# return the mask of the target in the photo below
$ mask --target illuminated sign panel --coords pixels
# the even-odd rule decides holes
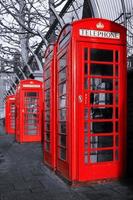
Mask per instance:
[[[116,32],[101,31],[97,30],[82,29],[81,30],[80,28],[79,33],[80,36],[93,37],[105,38],[112,39],[120,39],[120,33]]]

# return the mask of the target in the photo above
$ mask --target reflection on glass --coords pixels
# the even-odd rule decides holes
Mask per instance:
[[[111,93],[105,93],[99,92],[101,93],[91,93],[90,96],[90,102],[91,104],[106,105],[112,105],[113,103],[113,94]]]
[[[84,48],[84,60],[88,60],[88,48]]]
[[[92,61],[100,61],[113,62],[113,52],[114,51],[110,50],[105,49],[107,50],[101,49],[91,49],[90,52],[90,57]]]
[[[90,74],[92,75],[96,75],[109,76],[113,76],[113,65],[105,64],[91,64],[90,67]]]
[[[60,120],[65,121],[66,119],[66,109],[62,109],[59,111],[60,115],[59,113],[60,119]]]
[[[88,89],[88,78],[85,78],[84,81],[84,89]]]
[[[44,71],[44,75],[45,79],[49,78],[50,76],[50,67],[49,67]]]
[[[59,98],[60,100],[60,108],[62,108],[66,107],[66,95],[64,95]]]
[[[59,72],[59,81],[61,82],[66,80],[66,68],[63,69],[63,70]]]
[[[108,147],[112,147],[113,145],[113,136],[93,136],[95,137],[91,137],[91,148],[99,148]]]
[[[104,151],[100,150],[98,151],[91,152],[90,157],[90,161],[91,163],[104,162],[109,161],[113,161],[113,150],[102,150]]]
[[[90,115],[91,119],[112,119],[113,117],[113,108],[91,108],[91,112]]]
[[[46,90],[45,93],[46,100],[47,99],[51,98],[50,97],[50,90]]]
[[[51,88],[50,87],[50,79],[47,79],[45,82],[45,89]]]
[[[59,91],[60,95],[66,94],[66,82],[65,82],[59,85]]]
[[[66,54],[65,54],[60,58],[59,63],[59,70],[63,69],[66,65]]]
[[[91,122],[91,133],[112,133],[113,131],[113,122]]]
[[[109,79],[99,78],[91,78],[91,90],[113,90],[113,79]]]

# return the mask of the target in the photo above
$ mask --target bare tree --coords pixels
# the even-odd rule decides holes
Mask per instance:
[[[9,68],[6,66],[11,66],[14,59],[14,54],[19,54],[20,58],[20,66],[23,67],[26,63],[27,65],[29,57],[31,54],[31,50],[30,52],[29,47],[34,50],[42,39],[40,35],[44,35],[48,29],[49,27],[48,18],[49,20],[48,6],[47,1],[41,0],[0,0],[0,35],[1,39],[0,50],[0,59],[6,68]]]

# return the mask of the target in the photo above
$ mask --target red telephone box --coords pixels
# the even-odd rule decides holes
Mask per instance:
[[[57,43],[57,89],[58,93],[57,104],[57,111],[58,116],[57,121],[57,171],[67,179],[73,182],[76,181],[92,181],[102,179],[118,178],[123,175],[125,167],[126,131],[126,29],[120,25],[104,19],[87,19],[74,22],[70,25],[66,25],[60,33]]]
[[[45,52],[45,56],[44,73],[44,162],[52,168],[55,169],[56,165],[56,136],[55,138],[56,130],[56,112],[57,114],[56,107],[56,83],[56,67],[55,63],[56,53],[56,46],[51,44],[52,45],[49,45]]]
[[[42,137],[42,125],[43,107],[43,103],[42,82],[37,80],[21,80],[17,88],[16,95],[16,140],[21,143],[24,142],[30,142],[41,141]]]
[[[15,132],[15,95],[9,95],[11,96],[7,96],[6,100],[6,104],[5,108],[6,106],[5,115],[6,113],[5,118],[5,124],[6,132],[9,134],[14,134]]]

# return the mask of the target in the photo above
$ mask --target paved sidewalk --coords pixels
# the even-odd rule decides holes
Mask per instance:
[[[10,136],[3,133],[1,127],[0,138],[0,200],[133,200],[133,183],[128,181],[121,182],[115,181],[81,187],[73,188],[67,185],[59,178],[52,172],[43,165],[43,161],[42,148],[40,143],[21,144],[15,143],[14,136]]]

